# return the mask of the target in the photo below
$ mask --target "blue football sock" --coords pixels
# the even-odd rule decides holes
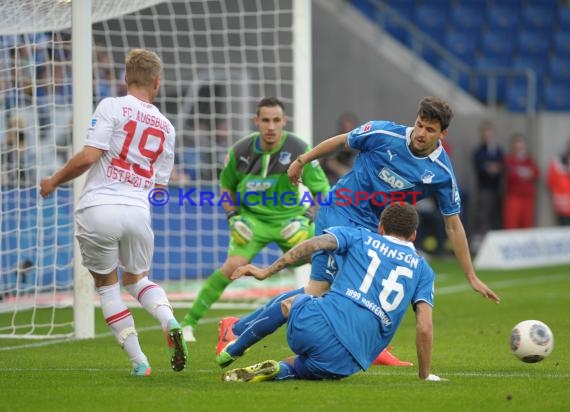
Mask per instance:
[[[280,360],[279,364],[280,366],[280,370],[278,374],[274,379],[275,380],[281,380],[294,379],[297,377],[295,371],[295,369],[288,363]]]
[[[260,314],[238,338],[238,339],[227,348],[227,352],[233,357],[242,356],[246,349],[247,349],[260,340],[273,332],[286,322],[286,318],[282,313],[280,304],[272,304],[266,308]]]
[[[279,303],[284,300],[292,296],[299,294],[304,293],[304,288],[300,288],[286,292],[285,292],[275,297],[270,300],[264,305],[259,308],[253,312],[243,317],[237,322],[233,326],[232,331],[236,336],[240,336],[251,323],[257,319],[264,310],[275,303]]]

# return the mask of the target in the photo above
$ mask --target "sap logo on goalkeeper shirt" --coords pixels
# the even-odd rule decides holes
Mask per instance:
[[[246,190],[249,191],[260,192],[265,191],[272,187],[275,183],[275,181],[273,180],[251,180],[246,183]]]
[[[378,176],[379,178],[395,189],[404,189],[413,187],[413,185],[409,182],[394,172],[389,169],[385,167],[379,172]]]

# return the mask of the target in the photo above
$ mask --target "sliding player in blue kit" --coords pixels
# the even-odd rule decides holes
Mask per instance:
[[[381,211],[388,205],[398,201],[413,203],[430,196],[434,196],[444,218],[446,232],[458,260],[470,286],[484,297],[497,303],[501,300],[475,273],[464,228],[459,216],[461,209],[461,201],[456,180],[450,160],[440,142],[447,135],[453,114],[448,104],[438,97],[426,97],[420,101],[414,125],[410,127],[389,121],[371,121],[350,132],[331,137],[297,158],[290,166],[288,172],[292,182],[299,184],[304,165],[333,153],[342,146],[359,151],[352,170],[342,177],[331,190],[332,200],[330,205],[320,207],[315,222],[315,235],[322,234],[325,229],[332,226],[364,227],[375,231]],[[310,281],[305,287],[282,294],[258,310],[240,319],[226,318],[220,322],[218,352],[228,343],[244,332],[272,304],[300,293],[320,296],[330,289],[337,269],[335,259],[324,250],[313,255]],[[375,364],[386,364],[379,358]],[[350,194],[351,200],[346,199]]]
[[[330,291],[321,297],[302,294],[287,299],[272,307],[273,329],[267,320],[263,333],[249,336],[249,347],[286,321],[288,344],[296,355],[280,362],[269,360],[248,367],[229,370],[222,375],[222,380],[229,382],[258,382],[270,380],[301,379],[340,379],[369,368],[376,355],[386,347],[394,335],[410,303],[414,308],[416,319],[416,339],[420,379],[435,381],[445,380],[431,373],[431,359],[433,335],[432,316],[434,281],[435,274],[428,264],[416,251],[413,245],[419,218],[414,207],[408,204],[388,206],[383,212],[377,234],[364,228],[334,227],[327,229],[324,234],[303,242],[289,251],[265,270],[251,264],[234,271],[233,278],[249,275],[261,280],[296,262],[304,260],[317,250],[326,250],[339,260],[340,267]],[[247,333],[226,348],[229,353]],[[237,356],[227,359],[226,365],[230,364]]]

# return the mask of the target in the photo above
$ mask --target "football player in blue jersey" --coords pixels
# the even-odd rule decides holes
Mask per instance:
[[[254,382],[290,379],[339,379],[369,368],[378,353],[386,348],[396,331],[409,305],[413,306],[416,318],[416,339],[420,379],[435,381],[445,380],[430,373],[433,335],[432,314],[435,274],[428,264],[416,251],[413,245],[419,220],[415,207],[405,203],[392,205],[384,209],[378,229],[379,234],[362,227],[331,227],[318,237],[303,242],[289,251],[267,268],[263,269],[250,265],[239,268],[231,277],[237,278],[247,274],[263,280],[286,267],[307,258],[320,249],[335,254],[341,267],[329,292],[320,297],[301,294],[283,300],[280,305],[271,305],[272,315],[260,319],[218,355],[218,364],[228,366],[250,346],[287,321],[287,342],[296,355],[280,362],[269,360],[248,367],[230,370],[221,375],[223,381]]]
[[[420,101],[414,126],[409,127],[388,121],[371,121],[350,132],[329,138],[298,158],[290,167],[288,173],[293,182],[299,183],[304,165],[329,154],[344,146],[359,151],[352,170],[342,177],[332,189],[332,202],[330,206],[321,208],[317,215],[315,233],[320,234],[328,227],[335,225],[363,227],[374,230],[378,222],[378,217],[385,205],[396,200],[401,200],[414,204],[418,201],[429,196],[434,196],[444,217],[446,232],[465,275],[472,288],[486,298],[498,303],[500,299],[490,288],[477,277],[472,263],[465,231],[460,219],[461,201],[456,180],[450,160],[440,142],[447,134],[453,114],[449,105],[438,97],[426,97]],[[331,263],[326,253],[313,255],[311,279],[304,292],[317,296],[327,291],[334,277],[334,268],[327,267],[327,263]],[[352,201],[346,200],[346,193],[354,194]]]
[[[474,269],[464,228],[460,219],[461,201],[451,162],[440,142],[447,134],[453,114],[449,105],[438,97],[425,97],[420,101],[414,126],[406,126],[388,121],[370,121],[350,132],[331,137],[300,156],[289,167],[288,174],[293,183],[299,183],[304,165],[333,153],[341,147],[347,147],[358,151],[352,170],[342,177],[331,190],[331,202],[319,208],[315,223],[315,235],[322,234],[326,228],[333,226],[364,227],[375,231],[381,211],[388,205],[401,200],[413,204],[429,196],[434,196],[444,217],[446,233],[452,244],[455,254],[470,285],[477,292],[496,303],[500,302],[499,297],[483,282],[478,278]],[[337,270],[337,263],[332,255],[325,251],[320,251],[313,255],[310,281],[305,287],[280,295],[258,310],[240,319],[227,317],[220,322],[219,348],[241,334],[264,311],[267,306],[302,292],[318,297],[329,290]],[[404,365],[386,351],[382,351],[375,364],[394,365]]]

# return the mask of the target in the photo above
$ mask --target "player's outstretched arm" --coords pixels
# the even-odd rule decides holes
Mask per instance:
[[[290,165],[287,172],[290,180],[293,184],[297,184],[301,182],[301,177],[304,165],[316,159],[319,159],[335,152],[347,144],[347,138],[348,134],[344,133],[327,139],[322,142],[307,152],[301,155],[294,161]]]
[[[497,294],[493,291],[483,282],[477,277],[474,269],[464,228],[458,214],[445,216],[445,227],[447,235],[451,242],[452,243],[454,252],[469,283],[473,289],[484,297],[493,301],[498,304],[500,303],[500,299]]]
[[[325,234],[303,241],[291,249],[278,259],[271,265],[264,269],[260,269],[253,265],[249,264],[235,270],[230,277],[233,280],[246,275],[255,277],[260,280],[265,279],[285,268],[291,265],[308,259],[315,251],[322,250],[333,250],[337,248],[337,240],[332,234]]]
[[[58,186],[71,180],[85,173],[93,164],[99,160],[104,152],[103,150],[90,146],[85,146],[82,150],[72,157],[64,166],[52,176],[45,178],[40,181],[40,195],[45,198],[50,195]]]
[[[416,346],[419,369],[418,374],[420,379],[431,381],[443,381],[448,380],[430,373],[433,342],[433,331],[432,308],[427,302],[418,302],[415,309],[416,323]]]

